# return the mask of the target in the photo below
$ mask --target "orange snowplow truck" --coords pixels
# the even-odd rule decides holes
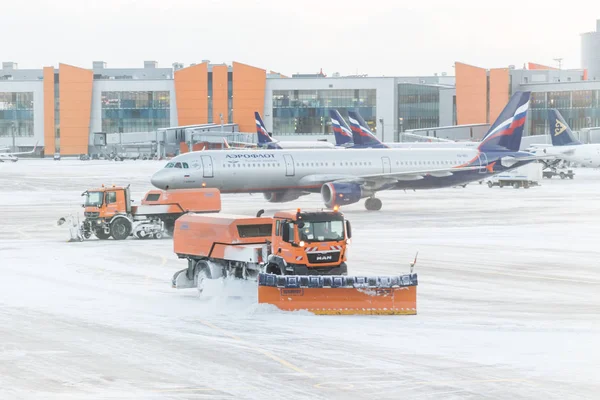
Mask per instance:
[[[108,187],[102,186],[101,188],[88,190],[81,194],[86,197],[83,205],[85,218],[81,226],[81,237],[87,239],[93,234],[100,239],[109,239],[122,240],[132,235],[142,239],[149,238],[161,238],[164,233],[172,234],[176,219],[189,212],[219,212],[221,207],[220,191],[216,189],[185,189],[165,191],[159,190],[152,190],[146,193],[140,205],[132,205],[131,195],[129,187],[114,186]]]
[[[273,304],[284,310],[306,310],[319,314],[416,314],[416,274],[390,277],[369,277],[349,276],[346,262],[347,246],[351,237],[351,225],[339,211],[279,211],[272,217],[262,216],[262,210],[254,217],[218,214],[184,215],[176,221],[174,235],[174,250],[178,257],[188,259],[188,267],[177,272],[173,277],[172,284],[174,288],[197,288],[201,294],[206,280],[231,277],[258,280],[258,302]]]

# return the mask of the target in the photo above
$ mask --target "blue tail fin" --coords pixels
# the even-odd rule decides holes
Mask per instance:
[[[259,112],[255,112],[256,129],[257,131],[258,139],[258,143],[260,144],[264,144],[268,143],[273,142],[273,141],[265,127],[260,115]]]
[[[329,112],[332,125],[332,129],[335,137],[336,145],[340,146],[352,143],[352,133],[350,129],[338,111],[331,109]]]
[[[582,144],[576,138],[562,116],[557,109],[552,109],[548,111],[550,131],[551,138],[553,146],[578,145]]]
[[[266,129],[259,113],[260,112],[255,112],[255,117],[256,127],[258,139],[258,144],[260,147],[275,148],[281,148],[276,143],[271,137]]]
[[[519,151],[528,109],[529,106],[530,92],[515,92],[486,135],[481,142],[478,148],[481,152],[494,151]]]
[[[364,147],[389,147],[381,142],[368,127],[368,125],[359,113],[354,111],[348,111],[350,125],[355,146]]]

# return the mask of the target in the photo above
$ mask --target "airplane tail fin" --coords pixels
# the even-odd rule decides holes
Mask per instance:
[[[335,137],[336,145],[340,146],[348,144],[352,142],[352,133],[350,129],[338,111],[331,109],[329,112],[332,125],[332,129]]]
[[[486,135],[481,142],[478,148],[481,152],[492,151],[519,151],[529,104],[530,92],[515,92]]]
[[[348,111],[349,119],[354,143],[359,146],[366,147],[389,147],[381,142],[369,128],[366,122],[358,112],[354,111]]]
[[[558,110],[554,109],[548,110],[550,133],[553,146],[578,145],[582,144],[577,139],[564,119]]]
[[[258,137],[258,141],[259,145],[263,145],[266,144],[273,142],[273,140],[265,127],[259,112],[255,112],[255,116],[256,128]]]

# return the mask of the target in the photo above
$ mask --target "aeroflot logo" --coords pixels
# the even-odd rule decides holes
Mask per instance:
[[[561,122],[558,120],[556,120],[555,129],[555,136],[557,136],[561,134],[566,130],[566,126]]]
[[[225,157],[229,158],[240,159],[240,158],[249,159],[271,159],[275,158],[275,154],[229,154]]]

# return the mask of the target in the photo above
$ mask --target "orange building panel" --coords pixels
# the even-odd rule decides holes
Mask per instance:
[[[92,94],[93,82],[93,71],[64,64],[59,65],[60,120],[59,124],[60,128],[60,154],[67,155],[88,154],[88,149],[91,113]]]
[[[471,124],[486,123],[487,97],[487,75],[485,69],[461,63],[455,62],[456,86],[456,92],[457,122],[459,125],[466,124]]]
[[[241,63],[233,62],[233,116],[234,122],[238,124],[240,132],[255,132],[256,128],[254,112],[257,111],[263,114],[264,108],[264,99],[266,83],[266,70],[246,65]]]
[[[219,65],[217,66],[213,66],[212,71],[212,80],[213,114],[212,118],[214,123],[220,123],[220,114],[222,114],[224,123],[228,123],[228,84],[227,80],[228,76],[228,67],[225,65]]]
[[[44,155],[52,155],[55,151],[55,102],[54,98],[55,94],[54,87],[54,67],[43,67],[43,74],[44,96]]]
[[[207,63],[203,63],[175,71],[174,76],[174,80],[178,121],[178,125],[183,126],[187,125],[204,124],[208,122],[208,72]]]
[[[530,62],[528,62],[528,69],[531,70],[557,70],[557,68],[552,67],[539,64]]]
[[[502,111],[509,99],[509,84],[510,86],[509,72],[508,68],[490,69],[489,106],[489,123],[493,123]]]

